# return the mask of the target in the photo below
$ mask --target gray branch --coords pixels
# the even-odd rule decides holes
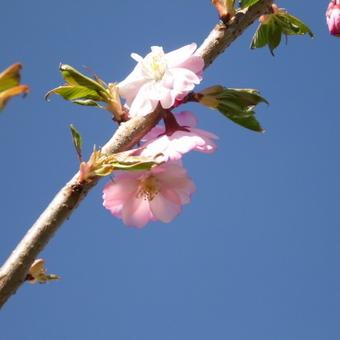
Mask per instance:
[[[31,265],[38,255],[44,248],[48,242],[65,220],[69,218],[72,213],[87,194],[98,182],[100,178],[95,178],[89,183],[78,183],[78,172],[57,194],[45,210],[29,230],[11,254],[0,270],[0,309],[11,296],[15,292],[25,280],[26,276]],[[260,0],[257,4],[251,7],[247,10],[239,11],[226,25],[221,22],[217,24],[197,51],[204,59],[206,68],[250,25],[261,15],[269,12],[273,0]],[[141,138],[159,122],[161,114],[161,109],[159,106],[154,112],[144,117],[136,117],[125,123],[122,123],[113,136],[102,149],[106,153],[113,153],[128,150],[141,140]]]

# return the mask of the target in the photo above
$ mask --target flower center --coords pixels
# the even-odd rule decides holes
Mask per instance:
[[[143,73],[149,78],[158,81],[162,79],[167,69],[167,65],[164,52],[162,48],[160,47],[152,47],[152,52],[143,59],[142,64]]]
[[[148,177],[145,177],[140,180],[139,185],[137,192],[137,197],[141,197],[145,200],[151,201],[156,197],[160,190],[160,184],[158,179],[153,175],[149,175]]]

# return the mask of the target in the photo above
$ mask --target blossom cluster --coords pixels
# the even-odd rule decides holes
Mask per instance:
[[[171,112],[202,79],[204,64],[203,58],[195,53],[197,47],[194,43],[165,54],[162,47],[153,46],[150,52],[144,58],[134,53],[130,56],[138,62],[133,71],[122,82],[118,83],[119,94],[126,100],[126,107],[130,118],[137,116],[144,116],[154,111],[159,104],[162,108],[162,115],[164,123],[153,128],[142,140],[141,156],[154,156],[162,153],[165,162],[148,170],[141,170],[116,173],[115,177],[105,186],[103,194],[103,205],[115,216],[122,219],[124,223],[130,226],[142,227],[150,221],[159,220],[163,222],[170,222],[180,213],[182,205],[189,203],[195,187],[182,163],[182,156],[192,150],[211,154],[216,148],[215,140],[218,138],[214,134],[197,128],[197,120],[192,112],[186,111],[177,113]]]

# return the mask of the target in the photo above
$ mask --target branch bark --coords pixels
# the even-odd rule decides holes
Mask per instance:
[[[45,210],[33,225],[11,254],[0,270],[0,309],[13,293],[14,294],[23,282],[32,263],[64,221],[69,218],[72,213],[87,194],[98,182],[100,178],[95,178],[89,183],[78,183],[78,172],[57,194]],[[202,56],[205,62],[205,69],[236,39],[261,15],[270,12],[270,7],[273,0],[260,0],[257,4],[245,10],[238,11],[234,17],[226,24],[219,22],[198,49],[197,53]],[[124,123],[122,123],[113,136],[102,149],[106,153],[114,153],[128,150],[141,140],[141,138],[159,122],[161,109],[159,106],[154,112],[144,117],[136,117]]]

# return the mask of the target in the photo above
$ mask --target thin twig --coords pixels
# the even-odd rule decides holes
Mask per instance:
[[[78,172],[57,194],[45,210],[40,216],[11,254],[0,270],[0,308],[4,305],[11,295],[15,293],[18,288],[24,281],[28,271],[32,263],[64,221],[69,218],[78,205],[87,194],[98,182],[100,178],[95,178],[89,183],[78,183]],[[198,49],[197,53],[202,56],[205,62],[205,68],[209,66],[216,58],[220,54],[239,36],[244,32],[244,30],[263,14],[267,13],[273,0],[260,0],[257,4],[246,10],[238,11],[234,17],[229,21],[227,26],[221,22],[217,24],[203,43]],[[144,117],[137,117],[132,119],[125,123],[122,123],[113,136],[103,148],[104,153],[113,153],[128,150],[141,140],[141,138],[157,124],[160,118],[161,107],[158,107],[154,112]]]

